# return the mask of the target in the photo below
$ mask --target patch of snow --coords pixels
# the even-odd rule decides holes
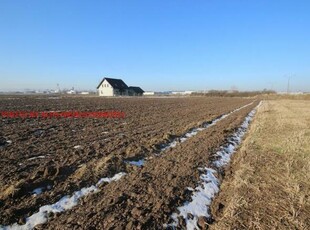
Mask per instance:
[[[46,187],[40,187],[33,190],[32,193],[35,197],[36,196],[40,194],[44,191],[49,190],[51,189],[51,185],[47,185]]]
[[[197,222],[199,217],[204,216],[202,217],[210,218],[210,206],[213,198],[219,191],[220,182],[216,175],[230,160],[231,156],[236,150],[236,149],[241,143],[241,141],[247,130],[255,114],[257,109],[261,104],[263,102],[260,102],[257,107],[252,110],[246,117],[244,121],[234,134],[230,137],[225,145],[221,146],[219,151],[215,154],[218,156],[218,159],[210,163],[214,166],[214,169],[210,168],[197,168],[202,173],[200,177],[201,181],[201,184],[195,188],[191,198],[191,202],[185,202],[183,206],[177,208],[179,213],[174,213],[171,215],[172,223],[162,225],[165,228],[171,227],[173,228],[177,227],[179,223],[178,217],[182,217],[186,223],[186,229],[190,230],[199,229]],[[240,110],[241,108],[237,109]]]
[[[121,173],[116,174],[111,178],[102,178],[97,182],[96,186],[98,186],[104,182],[110,183],[110,182],[119,180],[120,178],[127,174],[123,172],[119,172]]]
[[[180,140],[181,144],[182,143],[188,139],[184,137],[181,137]]]
[[[179,143],[178,142],[177,140],[173,140],[173,141],[169,143],[166,145],[165,144],[163,148],[161,148],[161,151],[164,151],[170,148],[172,148],[177,147],[175,146]]]
[[[139,159],[141,160],[133,161],[125,161],[125,163],[126,163],[140,167],[144,165],[145,161],[144,159]]]
[[[198,224],[197,226],[198,217],[203,216],[210,217],[209,211],[210,213],[209,207],[211,203],[212,199],[219,190],[219,181],[215,176],[217,172],[213,169],[209,168],[205,168],[205,173],[200,176],[201,181],[202,181],[201,185],[195,188],[192,196],[192,200],[190,202],[186,202],[184,205],[178,208],[179,214],[175,213],[171,216],[175,223],[169,224],[170,227],[177,227],[178,223],[178,217],[180,216],[184,218],[186,223],[186,228],[189,230],[199,229]],[[193,214],[193,218],[189,218],[188,213]],[[163,227],[169,227],[167,225]]]
[[[185,137],[188,138],[192,137],[196,135],[197,135],[198,131],[197,129],[193,129],[193,130],[185,134]],[[200,131],[204,130],[202,127]]]
[[[185,188],[190,191],[194,191],[194,189],[190,187]]]
[[[28,230],[33,229],[36,225],[46,223],[48,220],[48,214],[51,213],[58,213],[63,212],[72,208],[78,204],[79,199],[87,195],[98,191],[99,190],[98,185],[99,185],[104,182],[108,182],[109,183],[113,181],[119,180],[121,177],[125,175],[126,174],[122,172],[115,175],[111,178],[104,178],[100,179],[98,183],[89,187],[83,188],[81,190],[74,192],[72,196],[65,196],[55,203],[54,204],[42,206],[37,213],[35,213],[26,219],[26,223],[23,225],[19,225],[16,223],[12,225],[8,226],[0,226],[0,229],[7,230]]]
[[[236,148],[240,145],[242,139],[245,134],[247,129],[248,129],[249,125],[253,118],[256,112],[256,108],[255,108],[248,114],[244,121],[234,134],[229,138],[228,139],[228,143],[220,148],[220,150],[215,154],[220,158],[214,162],[213,163],[215,166],[219,168],[225,166],[230,161],[231,155],[235,152]],[[260,105],[261,104],[257,105],[260,106]]]
[[[38,188],[37,188],[32,191],[33,195],[36,195],[34,196],[41,194],[44,188],[45,187],[40,187]]]
[[[41,156],[32,157],[27,159],[27,160],[31,161],[29,160],[42,159],[46,157],[46,156],[41,155]]]

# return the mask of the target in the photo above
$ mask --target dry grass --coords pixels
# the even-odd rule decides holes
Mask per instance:
[[[5,199],[10,196],[14,196],[14,194],[18,192],[20,189],[21,185],[23,185],[25,181],[24,180],[20,180],[15,183],[15,184],[3,186],[0,190],[0,200],[3,199]]]
[[[236,153],[231,165],[230,173],[225,179],[221,187],[221,193],[216,199],[212,208],[216,221],[211,227],[211,229],[310,229],[310,101],[304,100],[272,100],[270,101],[265,101],[258,111],[256,118],[251,127],[247,138],[238,153]],[[218,210],[219,202],[225,206],[222,210]]]
[[[267,94],[260,96],[264,99],[269,100],[310,100],[310,93],[306,93],[308,94]]]

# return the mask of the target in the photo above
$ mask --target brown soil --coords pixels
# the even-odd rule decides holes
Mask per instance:
[[[24,223],[24,218],[39,210],[40,206],[53,203],[63,196],[95,183],[102,177],[112,176],[118,172],[126,172],[127,176],[114,183],[104,185],[100,192],[82,199],[77,207],[54,218],[43,227],[62,229],[66,227],[97,228],[123,227],[134,228],[161,228],[163,223],[167,223],[171,213],[190,196],[185,187],[194,187],[199,179],[198,167],[204,166],[215,151],[230,133],[242,122],[245,115],[253,108],[254,104],[232,115],[173,149],[157,156],[160,145],[168,141],[173,137],[181,135],[193,127],[197,127],[205,121],[211,120],[222,114],[249,103],[249,99],[231,98],[164,98],[158,99],[146,98],[85,98],[79,97],[54,99],[30,97],[2,98],[0,102],[0,111],[24,110],[31,111],[65,111],[69,110],[92,111],[120,110],[126,113],[126,119],[93,119],[89,118],[65,119],[2,119],[0,126],[0,189],[0,224],[7,225],[15,222]],[[127,159],[136,159],[142,157],[149,157],[144,167],[140,168],[123,163]],[[48,186],[52,188],[36,196],[30,195],[34,188]],[[77,145],[81,145],[82,149],[73,149]],[[45,158],[30,159],[38,156],[45,156]],[[12,140],[10,144],[5,140]]]

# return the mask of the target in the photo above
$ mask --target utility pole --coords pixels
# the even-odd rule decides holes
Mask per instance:
[[[291,76],[288,77],[287,88],[287,94],[289,94],[290,90],[290,80]]]
[[[297,76],[295,74],[291,74],[289,75],[284,75],[285,78],[287,78],[287,94],[291,93],[290,92],[290,82],[292,78],[293,77]]]
[[[57,85],[58,93],[61,94],[61,91],[59,83],[57,83]]]

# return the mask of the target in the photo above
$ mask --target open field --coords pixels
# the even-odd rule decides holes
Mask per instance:
[[[242,122],[244,118],[259,102],[252,99],[236,98],[206,98],[202,97],[184,98],[112,98],[108,99],[75,97],[70,98],[26,97],[2,97],[0,103],[0,111],[99,111],[118,110],[126,113],[126,119],[62,118],[58,119],[2,118],[1,126],[0,195],[0,225],[9,225],[14,223],[23,224],[29,216],[36,212],[44,205],[55,203],[65,195],[70,195],[84,187],[96,184],[100,178],[110,178],[119,173],[127,173],[119,181],[111,183],[102,183],[97,192],[82,199],[79,204],[71,210],[51,216],[43,228],[59,229],[77,227],[87,228],[96,227],[104,228],[117,227],[148,227],[159,228],[169,221],[171,214],[191,195],[186,188],[195,186],[199,180],[198,168],[206,166],[219,147],[225,140]],[[202,131],[193,137],[183,142],[182,136],[194,128],[201,128],[215,119],[234,110],[234,112],[224,119],[218,121],[216,125]],[[135,160],[145,160],[144,166],[138,166],[126,163]]]
[[[213,203],[212,208],[212,214],[216,221],[211,227],[211,229],[310,229],[310,108],[310,100],[297,100],[299,97],[290,97],[295,100],[277,100],[265,101],[259,110],[255,120],[252,124],[248,137],[244,142],[242,147],[238,153],[234,155],[230,168],[227,170],[226,177],[221,187],[221,191]]]
[[[0,103],[0,111],[106,111],[115,110],[125,112],[126,118],[54,118],[50,119],[36,118],[1,118],[0,141],[0,227],[12,226],[23,229],[75,229],[161,229],[165,228],[212,229],[309,229],[310,203],[310,153],[310,101],[294,98],[294,100],[282,99],[265,100],[260,107],[240,149],[237,149],[246,130],[240,130],[240,127],[246,128],[245,123],[258,104],[258,99],[193,97],[173,98],[111,98],[107,99],[92,97],[2,97]],[[234,152],[234,148],[238,150],[229,165],[224,164],[219,167],[216,163],[225,162],[226,157]],[[202,194],[204,200],[196,200],[199,189],[205,187],[207,192]],[[203,216],[198,210],[204,206]],[[195,210],[191,210],[189,205],[194,205]],[[213,199],[211,206],[205,205]],[[237,137],[235,132],[243,134]]]
[[[310,1],[232,1],[186,1],[182,0],[132,1],[15,1],[3,0],[0,7],[0,230],[263,230],[310,230]]]

